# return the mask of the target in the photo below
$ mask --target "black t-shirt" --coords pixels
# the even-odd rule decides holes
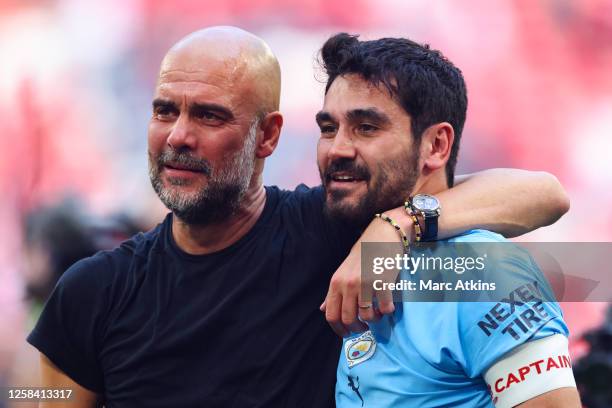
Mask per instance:
[[[356,238],[355,232],[334,225],[322,215],[323,189],[300,186],[294,192],[282,191],[275,187],[266,187],[267,199],[263,213],[252,229],[236,243],[216,253],[199,256],[190,255],[177,248],[171,233],[172,214],[153,230],[135,236],[114,250],[101,252],[74,265],[62,276],[28,340],[77,383],[103,396],[107,407],[333,407],[335,376],[341,342],[330,329],[318,308],[325,296],[331,276]]]

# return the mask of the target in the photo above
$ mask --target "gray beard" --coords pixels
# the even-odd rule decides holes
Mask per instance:
[[[242,200],[249,187],[254,172],[256,139],[259,120],[255,119],[250,127],[243,148],[222,161],[218,168],[212,168],[206,160],[192,158],[185,153],[174,151],[166,151],[156,158],[152,158],[149,152],[149,176],[154,190],[162,202],[174,215],[187,224],[202,226],[217,223],[230,216],[234,215],[241,205]],[[184,161],[197,161],[208,178],[208,183],[195,193],[185,194],[171,187],[184,185],[179,179],[172,180],[166,187],[161,177],[161,170],[164,162],[169,160]]]

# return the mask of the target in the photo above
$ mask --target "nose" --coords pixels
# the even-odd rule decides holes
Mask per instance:
[[[349,134],[341,128],[339,128],[335,136],[331,147],[328,153],[329,158],[331,161],[342,158],[349,159],[354,159],[356,156],[356,149],[352,138],[350,134]]]
[[[187,115],[181,114],[174,123],[170,133],[168,136],[167,141],[168,146],[176,150],[185,149],[195,149],[197,140],[193,127]]]

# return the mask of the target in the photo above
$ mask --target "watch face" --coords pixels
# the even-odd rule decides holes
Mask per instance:
[[[424,194],[419,194],[413,197],[413,204],[418,210],[425,211],[436,211],[439,207],[439,203],[437,199],[433,196]]]

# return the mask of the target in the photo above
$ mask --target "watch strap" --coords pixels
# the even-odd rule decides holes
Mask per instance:
[[[424,221],[425,231],[423,232],[422,239],[424,241],[436,241],[438,234],[438,221],[439,213],[429,213],[421,212]]]

